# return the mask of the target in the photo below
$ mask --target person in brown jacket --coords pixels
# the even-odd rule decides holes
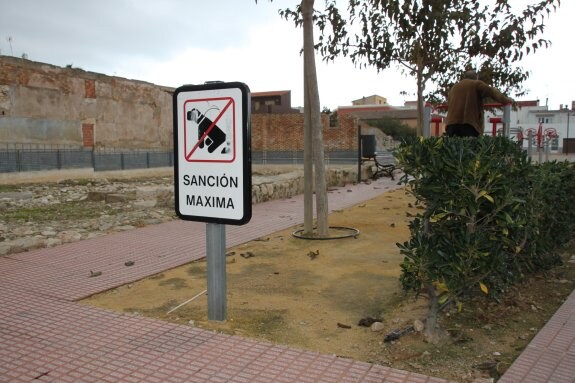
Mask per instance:
[[[446,136],[473,137],[477,137],[483,134],[484,130],[484,115],[483,100],[489,98],[497,102],[504,104],[512,104],[514,100],[504,95],[498,90],[488,85],[479,79],[477,74],[474,70],[470,70],[464,73],[463,79],[454,85],[451,89],[448,96],[448,107],[446,123]]]

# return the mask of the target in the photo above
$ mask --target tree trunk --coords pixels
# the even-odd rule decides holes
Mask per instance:
[[[308,76],[307,73],[308,70],[304,60],[304,235],[309,236],[313,234],[313,155],[312,130],[310,100],[307,81]],[[305,30],[304,28],[304,40],[305,38]]]
[[[423,95],[425,86],[423,82],[423,58],[418,56],[417,67],[417,136],[419,137],[423,136],[423,128],[425,107],[424,102]]]
[[[308,97],[308,101],[309,111],[305,111],[309,116],[313,139],[313,152],[315,176],[315,183],[317,226],[317,235],[321,237],[327,237],[329,232],[327,216],[328,211],[327,188],[325,173],[324,152],[320,108],[320,104],[315,59],[313,27],[313,12],[314,0],[302,0],[301,6],[303,18],[304,42],[304,60],[306,92]]]
[[[438,324],[439,306],[438,298],[434,287],[431,281],[427,281],[426,287],[429,297],[429,309],[427,317],[425,323],[425,336],[427,341],[433,344],[438,344],[441,339],[441,335]]]
[[[432,280],[430,279],[425,282],[425,287],[429,297],[429,308],[425,323],[425,330],[424,334],[427,341],[432,344],[437,345],[447,338],[447,334],[439,327],[438,319],[440,310],[439,297],[438,297]],[[429,219],[425,218],[424,221],[424,232],[425,236],[429,236]]]

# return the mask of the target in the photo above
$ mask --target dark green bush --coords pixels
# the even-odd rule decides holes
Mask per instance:
[[[419,292],[423,287],[440,304],[449,299],[456,299],[461,293],[477,290],[494,298],[509,285],[528,274],[555,265],[559,260],[557,249],[571,238],[575,223],[575,172],[572,164],[552,162],[539,165],[531,163],[525,152],[509,139],[501,137],[460,138],[434,137],[429,139],[417,138],[405,139],[395,153],[398,162],[405,172],[402,182],[408,184],[408,189],[425,208],[410,224],[411,237],[409,241],[398,245],[403,256],[401,283],[405,290]]]

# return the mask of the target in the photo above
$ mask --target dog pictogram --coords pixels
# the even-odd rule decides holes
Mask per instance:
[[[185,128],[186,132],[185,151],[185,159],[189,162],[232,162],[235,157],[234,147],[235,119],[235,104],[233,99],[229,98],[224,98],[220,99],[200,100],[187,100],[185,108]]]

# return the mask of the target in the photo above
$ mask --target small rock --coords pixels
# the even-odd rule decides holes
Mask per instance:
[[[425,329],[425,325],[424,322],[418,319],[416,319],[413,324],[414,330],[419,333],[423,331]]]
[[[157,202],[154,198],[153,200],[147,200],[137,201],[133,203],[134,207],[139,208],[152,208],[156,206]]]
[[[195,327],[195,322],[194,320],[190,320],[189,322],[188,320],[188,325],[193,326],[191,327]]]
[[[379,319],[371,317],[367,317],[360,319],[358,323],[358,326],[365,327],[370,327],[373,323],[377,322],[381,322],[381,319]]]
[[[63,242],[61,243],[67,243],[74,242],[78,241],[82,239],[82,235],[77,232],[73,231],[62,231],[62,232],[58,234],[58,238]]]
[[[62,244],[62,242],[60,239],[56,238],[47,238],[45,242],[46,247],[48,247],[49,248],[58,246]]]
[[[383,331],[385,327],[383,323],[381,322],[375,322],[370,326],[370,330],[373,332],[378,332]]]
[[[124,194],[115,193],[107,194],[105,197],[105,202],[108,203],[114,203],[132,201],[136,200],[136,196],[135,191],[134,193],[130,193]]]
[[[493,355],[496,356],[501,356],[501,353],[499,352],[493,352]]]

